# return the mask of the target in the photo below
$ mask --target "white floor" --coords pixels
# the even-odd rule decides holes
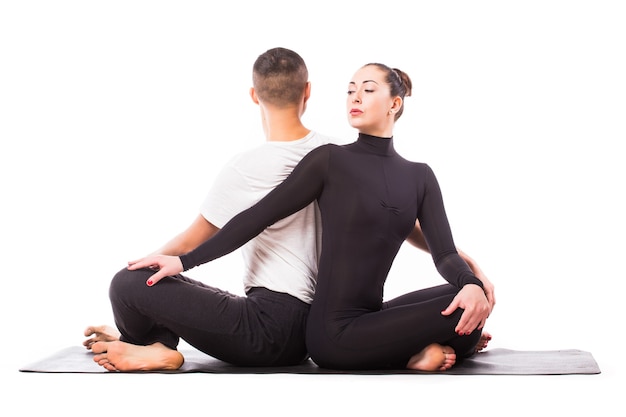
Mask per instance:
[[[32,357],[22,351],[3,356],[11,360],[2,363],[3,409],[15,411],[10,415],[39,415],[58,412],[65,416],[154,415],[199,415],[234,413],[280,416],[344,415],[350,416],[399,415],[438,411],[469,416],[548,416],[565,415],[624,416],[623,395],[624,369],[615,365],[616,356],[608,350],[592,351],[603,373],[596,375],[535,376],[388,375],[384,376],[308,375],[268,375],[160,374],[42,374],[17,372],[19,366],[28,363]]]
[[[183,375],[149,375],[41,374],[17,373],[13,367],[10,377],[4,372],[3,405],[4,410],[14,410],[12,415],[41,415],[53,413],[66,416],[145,415],[203,415],[228,413],[282,416],[304,415],[344,415],[353,416],[418,414],[424,412],[445,411],[446,415],[487,416],[546,416],[565,415],[624,416],[623,395],[624,378],[605,366],[603,374],[591,376],[458,376],[445,375],[407,376],[236,375],[187,374]]]

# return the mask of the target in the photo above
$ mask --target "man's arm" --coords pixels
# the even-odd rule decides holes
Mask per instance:
[[[155,255],[159,254],[164,255],[179,256],[188,252],[196,248],[202,243],[212,237],[220,229],[205,219],[203,215],[199,214],[189,227],[181,233],[174,237],[158,250],[153,252],[151,255]]]
[[[457,248],[457,251],[460,257],[465,261],[476,276],[483,284],[484,290],[492,310],[496,303],[494,286],[486,276],[476,261],[463,251]],[[410,244],[426,252],[430,253],[429,249],[419,223],[417,220],[414,228],[406,239]]]

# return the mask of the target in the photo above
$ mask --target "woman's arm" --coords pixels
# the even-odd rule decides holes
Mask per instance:
[[[483,327],[491,311],[491,307],[484,291],[484,284],[473,272],[465,261],[460,256],[455,246],[445,210],[439,185],[433,171],[426,164],[425,169],[425,190],[418,218],[426,241],[438,271],[445,280],[459,288],[459,292],[447,308],[441,313],[446,316],[453,313],[456,309],[461,308],[463,312],[455,330],[459,335],[466,335]]]
[[[436,267],[441,276],[450,283],[460,288],[468,284],[475,284],[482,287],[482,281],[478,279],[465,261],[460,257],[455,245],[445,209],[440,187],[434,173],[428,165],[423,165],[424,171],[420,174],[424,179],[424,191],[418,214],[418,219],[426,245],[430,252]],[[419,241],[416,236],[414,227],[412,239]]]
[[[177,274],[225,255],[237,249],[277,221],[290,215],[305,207],[317,198],[321,192],[326,177],[328,157],[328,147],[325,145],[315,149],[305,156],[285,180],[256,204],[236,215],[228,222],[211,238],[189,252],[180,256],[171,256],[159,255],[151,256],[129,263],[129,269],[151,268],[158,271],[148,279],[148,285],[154,285],[163,277]]]
[[[494,308],[496,300],[495,297],[495,288],[494,286],[484,273],[476,261],[466,253],[457,247],[457,251],[459,255],[467,264],[477,278],[481,280],[486,295],[492,309]],[[420,225],[419,220],[417,220],[414,228],[406,239],[411,245],[428,253],[430,252]]]

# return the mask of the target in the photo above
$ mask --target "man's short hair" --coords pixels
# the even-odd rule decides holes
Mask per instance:
[[[258,99],[274,106],[283,107],[296,104],[302,99],[306,85],[308,81],[308,71],[305,63],[299,54],[291,50],[279,47],[271,49],[260,55],[255,62],[253,68],[253,83]]]

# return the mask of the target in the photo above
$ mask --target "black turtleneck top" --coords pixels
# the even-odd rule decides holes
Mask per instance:
[[[432,170],[427,164],[408,161],[399,155],[393,147],[393,138],[383,138],[360,134],[357,141],[346,145],[325,144],[309,152],[294,169],[288,178],[254,206],[237,215],[213,237],[191,252],[180,257],[185,270],[222,256],[238,248],[270,225],[317,200],[322,218],[322,246],[316,290],[308,326],[311,332],[321,331],[330,340],[341,335],[352,319],[364,314],[380,311],[383,307],[383,287],[394,259],[418,218],[437,269],[444,279],[458,289],[467,284],[482,285],[456,251],[438,183]]]

